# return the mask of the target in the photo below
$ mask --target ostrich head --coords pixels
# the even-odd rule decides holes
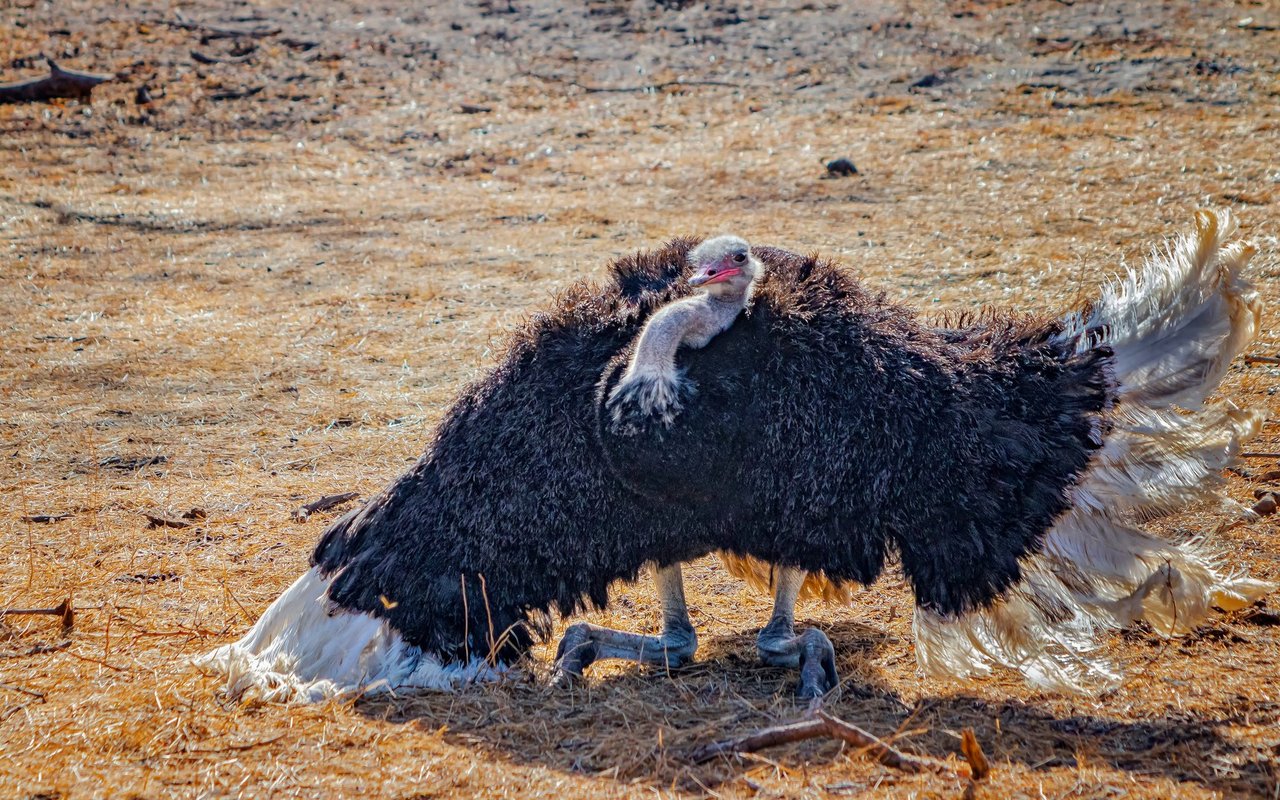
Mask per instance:
[[[762,270],[762,265],[752,254],[748,243],[741,238],[730,235],[722,235],[705,241],[690,252],[688,258],[695,271],[688,281],[691,286],[705,286],[711,294],[729,297],[745,295]]]

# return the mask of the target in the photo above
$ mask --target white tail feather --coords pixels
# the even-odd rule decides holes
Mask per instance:
[[[1197,231],[1150,255],[1141,270],[1128,269],[1126,276],[1105,286],[1099,299],[1088,312],[1071,314],[1064,321],[1063,341],[1076,340],[1081,351],[1103,344],[1112,347],[1119,398],[1157,409],[1176,404],[1193,410],[1218,386],[1231,360],[1254,338],[1261,323],[1261,301],[1241,273],[1256,249],[1241,243],[1223,247],[1223,241],[1237,230],[1230,213],[1201,211],[1196,214]]]
[[[268,702],[313,702],[355,695],[414,689],[452,690],[465,683],[498,678],[503,670],[475,657],[467,664],[445,664],[409,644],[384,621],[362,613],[333,609],[327,595],[329,580],[313,567],[276,599],[241,640],[219,648],[194,660],[198,669],[225,682],[225,691],[230,698]]]
[[[1222,245],[1236,227],[1227,214],[1199,212],[1196,232],[1149,258],[1143,269],[1107,286],[1091,310],[1066,317],[1062,341],[1076,340],[1080,351],[1105,345],[1114,351],[1115,404],[1104,416],[1104,440],[1083,478],[1068,492],[1073,506],[1054,523],[1039,554],[1025,560],[1023,581],[992,606],[952,619],[917,609],[915,627],[919,664],[928,675],[981,675],[997,664],[1019,670],[1035,686],[1083,692],[1112,685],[1117,675],[1105,661],[1091,657],[1096,629],[1125,627],[1144,620],[1163,636],[1190,633],[1215,607],[1230,610],[1247,606],[1276,587],[1225,568],[1202,536],[1173,543],[1138,529],[1137,523],[1205,501],[1223,501],[1221,470],[1233,461],[1243,441],[1259,431],[1264,415],[1226,403],[1204,406],[1204,399],[1216,388],[1232,359],[1254,338],[1260,323],[1261,303],[1241,273],[1254,249],[1242,244]]]
[[[1262,411],[1241,409],[1230,403],[1220,403],[1193,413],[1168,409],[1156,410],[1132,404],[1118,406],[1110,416],[1112,429],[1083,479],[1070,492],[1073,505],[1111,518],[1143,521],[1181,510],[1197,502],[1223,500],[1219,492],[1224,482],[1220,472],[1234,461],[1242,442],[1259,432],[1265,415]]]
[[[1115,684],[1120,678],[1104,661],[1093,657],[1097,620],[1078,604],[1068,589],[1032,559],[1024,573],[1024,580],[997,603],[985,609],[952,619],[918,607],[913,622],[918,661],[922,671],[931,677],[976,677],[988,674],[995,665],[1019,671],[1029,683],[1049,691],[1086,692]]]

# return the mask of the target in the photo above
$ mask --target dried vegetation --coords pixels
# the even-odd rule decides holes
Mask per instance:
[[[694,766],[695,747],[798,716],[789,673],[757,665],[752,640],[770,605],[705,560],[690,569],[690,603],[704,643],[696,665],[674,674],[605,664],[579,689],[546,688],[544,649],[532,679],[463,693],[301,708],[227,706],[183,661],[240,633],[304,567],[310,546],[337,509],[294,521],[292,511],[326,494],[374,492],[415,457],[458,387],[490,364],[503,332],[569,282],[598,275],[609,258],[677,234],[739,230],[754,240],[837,255],[883,291],[927,309],[997,303],[1060,309],[1208,204],[1233,206],[1262,250],[1254,272],[1271,305],[1255,355],[1280,356],[1276,306],[1280,166],[1280,11],[1274,3],[886,2],[776,5],[589,1],[560,11],[552,2],[371,4],[243,2],[0,4],[0,79],[40,77],[46,55],[71,68],[116,74],[91,101],[0,106],[0,338],[0,608],[76,606],[69,630],[53,614],[0,617],[0,795],[18,797],[320,796],[719,797],[959,796],[959,779],[894,772],[836,741],[812,741]],[[845,682],[825,708],[908,751],[947,758],[972,726],[993,768],[979,796],[1273,796],[1280,786],[1280,650],[1274,613],[1256,609],[1172,642],[1135,630],[1106,643],[1130,675],[1122,689],[1097,699],[1042,696],[1007,676],[964,686],[920,682],[910,646],[908,592],[892,578],[858,593],[851,608],[805,604],[800,614],[832,635]],[[1277,578],[1274,516],[1223,533],[1226,555],[1264,577]],[[1223,392],[1238,402],[1271,406],[1280,368],[1265,360],[1235,366]],[[653,629],[657,604],[648,586],[620,586],[601,622],[632,629]],[[1276,458],[1258,458],[1230,477],[1233,499],[1276,487]],[[1169,532],[1211,530],[1225,517],[1197,511],[1164,522]],[[845,155],[858,174],[827,180],[824,164]],[[1257,451],[1280,450],[1280,428],[1268,426]],[[946,495],[921,485],[921,503],[947,503]]]

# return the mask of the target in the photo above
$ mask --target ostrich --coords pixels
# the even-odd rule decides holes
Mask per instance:
[[[1169,542],[1141,529],[1142,521],[1219,495],[1220,471],[1261,424],[1262,413],[1203,401],[1259,326],[1260,304],[1241,272],[1253,249],[1226,241],[1234,229],[1228,216],[1201,212],[1195,229],[1084,307],[1052,319],[993,312],[938,327],[864,289],[849,272],[824,259],[753,246],[762,267],[748,310],[702,348],[679,352],[680,369],[695,386],[675,423],[618,424],[605,406],[629,365],[637,336],[653,312],[688,295],[688,238],[616,261],[603,285],[578,282],[512,334],[500,365],[460,394],[419,462],[365,505],[337,520],[321,537],[307,570],[241,638],[199,659],[233,696],[310,700],[358,692],[455,687],[504,674],[550,631],[551,616],[607,604],[609,584],[654,569],[664,610],[661,635],[643,636],[581,624],[571,626],[559,648],[561,670],[572,676],[600,657],[677,664],[692,658],[697,640],[685,609],[679,564],[718,550],[749,575],[771,564],[776,611],[757,642],[764,661],[800,667],[802,695],[827,691],[836,681],[831,644],[819,631],[794,632],[792,603],[805,586],[838,588],[875,580],[895,551],[916,597],[914,628],[918,661],[926,675],[973,676],[1003,665],[1043,688],[1084,692],[1117,679],[1107,662],[1088,653],[1098,630],[1146,621],[1164,635],[1183,634],[1216,608],[1239,608],[1272,588],[1221,564],[1203,540]],[[932,485],[949,504],[921,505],[920,485]]]
[[[690,252],[688,259],[694,270],[687,284],[694,287],[707,286],[708,291],[678,300],[654,312],[645,324],[623,377],[611,391],[606,404],[615,423],[621,423],[629,411],[642,417],[657,416],[669,427],[682,407],[681,397],[691,390],[675,366],[678,347],[701,348],[729,327],[749,302],[755,280],[762,268],[746,241],[734,236],[720,236],[702,243]]]

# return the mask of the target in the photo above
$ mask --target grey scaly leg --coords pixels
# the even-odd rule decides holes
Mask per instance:
[[[774,609],[770,621],[760,632],[757,639],[757,650],[762,661],[767,665],[800,669],[800,683],[797,693],[801,699],[817,699],[838,684],[834,648],[827,636],[815,628],[806,629],[797,636],[794,626],[794,609],[797,597],[805,578],[805,572],[800,569],[785,567],[778,569],[776,576]]]
[[[576,623],[567,629],[558,647],[556,658],[557,667],[561,676],[580,676],[585,668],[597,660],[614,658],[668,667],[678,667],[692,660],[697,646],[697,636],[688,615],[684,594],[681,568],[678,563],[662,568],[652,568],[653,575],[663,607],[662,635],[651,636],[614,630],[587,623]]]

